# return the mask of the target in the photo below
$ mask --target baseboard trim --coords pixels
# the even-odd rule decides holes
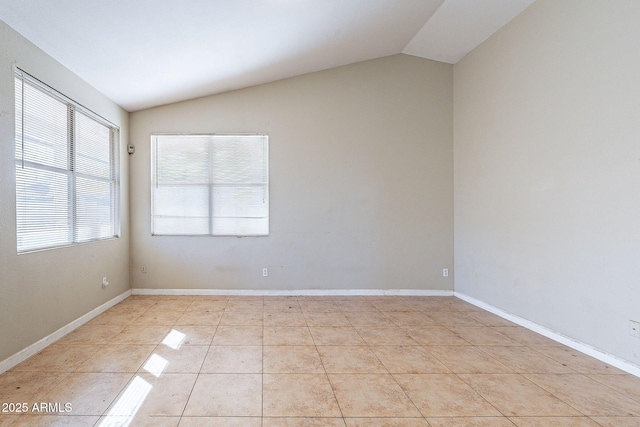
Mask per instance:
[[[131,290],[128,290],[87,313],[79,318],[62,327],[56,331],[4,360],[0,362],[0,374],[5,372],[34,355],[48,346],[107,310],[125,299],[131,295]]]
[[[519,325],[578,351],[631,374],[640,377],[640,367],[617,356],[606,352],[540,325],[536,323],[512,314],[506,312],[501,309],[474,298],[468,295],[458,292],[454,292],[454,296],[485,310],[490,312]]]
[[[287,296],[453,296],[455,292],[447,290],[394,289],[312,289],[290,290],[230,290],[208,289],[163,289],[141,288],[135,288],[131,290],[132,295],[153,295],[176,296]]]

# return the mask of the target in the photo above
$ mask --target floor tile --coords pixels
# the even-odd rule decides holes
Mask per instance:
[[[640,416],[640,402],[631,399],[584,375],[578,374],[525,374],[527,378],[564,401],[586,415],[591,416]]]
[[[179,316],[181,317],[174,323],[179,326],[184,325],[212,326],[217,326],[220,322],[223,315],[223,311],[188,311]]]
[[[75,345],[52,344],[27,360],[12,368],[13,371],[30,371],[53,372],[70,372],[74,370],[102,348],[102,345]]]
[[[51,390],[43,395],[41,399],[44,402],[58,402],[62,404],[70,403],[72,406],[72,415],[102,415],[107,408],[129,381],[133,375],[129,373],[72,373]]]
[[[349,301],[342,299],[338,299],[333,302],[344,314],[348,313],[361,312],[378,312],[378,310],[371,304],[363,300],[359,301],[353,300],[354,301]]]
[[[640,426],[640,417],[592,417],[593,420],[603,427],[636,427]]]
[[[183,311],[174,311],[160,310],[152,312],[148,310],[132,322],[132,325],[162,326],[171,326],[175,324],[178,319],[183,315]]]
[[[105,416],[115,418],[130,417],[135,421],[133,424],[141,423],[140,420],[147,420],[151,417],[181,417],[197,377],[197,374],[164,374],[159,377],[147,373],[137,375],[128,383],[106,411]]]
[[[448,329],[442,326],[438,326],[422,327],[413,326],[402,328],[404,332],[421,345],[472,345]]]
[[[440,311],[450,311],[455,300],[455,298],[445,297],[424,297],[420,298],[413,297],[409,300],[405,300],[404,303],[409,306],[413,308],[427,313],[431,312]]]
[[[462,300],[455,297],[443,297],[445,298],[449,298],[449,301],[447,301],[451,310],[454,310],[464,312],[474,312],[483,311],[482,309],[468,302]]]
[[[329,374],[329,378],[344,417],[420,417],[421,415],[419,411],[390,374]]]
[[[174,349],[160,345],[153,352],[148,361],[153,358],[152,362],[162,359],[164,366],[161,373],[197,373],[199,372],[209,349],[209,346],[183,346],[178,349]]]
[[[198,426],[286,427],[315,426],[504,427],[508,426],[617,427],[640,426],[640,379],[454,297],[334,296],[317,297],[207,296],[131,296],[0,376],[0,402],[70,402],[74,412],[18,415],[0,413],[0,426],[99,425],[103,422],[155,427]]]
[[[293,418],[277,418],[265,417],[263,423],[263,427],[346,427],[343,418],[313,418],[309,417]]]
[[[261,373],[263,364],[262,359],[263,353],[262,346],[211,346],[202,366],[201,373]]]
[[[405,346],[418,345],[418,342],[413,339],[398,327],[356,327],[356,329],[365,342],[369,345],[374,346],[390,345],[397,346]]]
[[[491,373],[513,373],[512,370],[479,348],[474,346],[427,346],[428,351],[438,359],[448,368],[455,373],[470,373],[474,374]]]
[[[393,297],[383,297],[379,298],[373,298],[368,301],[377,309],[382,312],[405,312],[416,311],[414,308],[406,304],[401,300],[397,298]]]
[[[330,301],[324,300],[319,300],[315,302],[307,301],[300,301],[300,307],[304,315],[311,313],[325,313],[337,315],[344,316],[343,311],[337,306]]]
[[[90,357],[88,360],[77,367],[76,372],[136,372],[151,353],[155,349],[156,345],[124,344],[115,344],[106,346]]]
[[[117,305],[88,322],[87,325],[104,324],[120,325],[124,326],[130,324],[146,311],[146,308],[134,307],[122,307]]]
[[[126,327],[108,343],[111,344],[158,344],[171,332],[171,328],[167,326],[155,326],[131,325]]]
[[[193,301],[186,310],[186,312],[191,311],[211,311],[220,312],[224,311],[227,305],[227,299],[220,300],[218,299],[204,299],[200,298]]]
[[[340,312],[339,307],[329,300],[313,299],[315,300],[300,300],[299,304],[305,315],[309,312],[331,312],[335,313]]]
[[[263,320],[265,327],[281,326],[306,327],[307,325],[305,318],[302,313],[269,313],[265,312]]]
[[[156,309],[162,311],[184,311],[197,299],[193,296],[167,296],[157,299],[156,303],[148,308],[151,310]]]
[[[263,405],[265,417],[340,417],[341,413],[327,376],[323,374],[263,374]]]
[[[283,304],[292,305],[298,305],[299,296],[267,296],[263,298],[264,306],[271,305]]]
[[[393,376],[425,417],[486,416],[500,416],[501,414],[475,391],[453,374],[397,374]]]
[[[640,402],[640,378],[630,374],[612,375],[602,375],[595,374],[588,376],[598,382],[605,385],[610,388],[624,394],[628,397]]]
[[[384,365],[390,373],[450,373],[449,369],[422,347],[416,346],[379,346],[371,348],[378,358]]]
[[[575,373],[575,371],[552,359],[547,357],[542,354],[527,347],[519,346],[520,347],[482,346],[481,350],[485,352],[515,372],[520,373]]]
[[[461,337],[465,340],[474,345],[485,346],[520,346],[521,344],[504,335],[492,328],[486,327],[466,327],[454,325],[447,327],[453,332]]]
[[[179,427],[261,427],[261,417],[182,417]]]
[[[263,311],[265,315],[292,314],[298,315],[302,314],[302,310],[297,302],[271,302],[265,301]]]
[[[245,346],[258,345],[263,345],[263,328],[258,326],[218,326],[218,327],[212,341],[212,345],[241,345]]]
[[[540,334],[519,326],[515,326],[511,327],[494,327],[495,330],[507,336],[513,340],[525,346],[558,346],[558,343]]]
[[[117,305],[117,307],[121,307],[141,306],[148,307],[156,304],[158,300],[163,299],[163,297],[158,295],[132,295]]]
[[[263,326],[263,313],[261,312],[228,311],[225,311],[220,321],[220,326]]]
[[[345,418],[346,426],[349,427],[430,427],[426,420],[423,418]]]
[[[466,311],[464,314],[474,320],[479,322],[486,326],[497,327],[512,327],[517,326],[516,324],[496,315],[486,311],[480,310]]]
[[[174,325],[170,333],[174,332],[182,335],[176,344],[177,346],[186,345],[210,345],[217,328],[214,326],[204,326],[182,325]],[[173,339],[172,342],[176,342]]]
[[[447,418],[426,418],[431,426],[432,427],[512,427],[515,425],[505,417],[449,417]]]
[[[335,327],[309,327],[309,330],[313,338],[314,344],[323,346],[328,345],[348,346],[355,345],[367,345],[361,337],[357,330],[351,326],[341,327],[340,325]]]
[[[15,427],[81,427],[92,426],[99,420],[99,416],[81,416],[59,415],[27,415],[18,418],[11,426]],[[0,426],[2,426],[2,421],[0,418]]]
[[[624,374],[624,372],[612,366],[565,346],[535,346],[533,349],[557,361],[578,372],[588,374]]]
[[[444,326],[477,327],[481,327],[485,326],[481,323],[464,314],[458,312],[452,311],[436,311],[431,313],[428,313],[429,317],[435,321],[436,323]]]
[[[263,368],[265,373],[325,373],[322,361],[315,346],[263,346]]]
[[[518,427],[599,427],[599,424],[587,417],[513,417],[509,419]]]
[[[317,349],[320,354],[324,368],[329,373],[387,373],[387,370],[374,353],[367,346],[318,346]]]
[[[417,311],[398,311],[388,312],[384,311],[383,314],[388,318],[396,325],[401,327],[406,326],[435,326],[435,321],[429,317],[423,312]]]
[[[262,379],[260,374],[199,374],[184,412],[184,416],[218,416],[225,417],[262,416]]]
[[[31,402],[38,401],[41,396],[50,390],[70,374],[69,373],[57,372],[27,371],[10,371],[0,375],[0,403]]]
[[[349,310],[349,311],[344,312],[345,317],[348,319],[352,326],[357,327],[363,327],[367,326],[376,327],[381,327],[385,326],[392,327],[396,326],[391,319],[390,319],[382,313],[378,311],[372,312],[365,312],[353,311]]]
[[[248,299],[230,298],[225,308],[225,311],[237,311],[254,312],[258,311],[262,312],[264,307],[261,297],[255,297],[255,300]]]
[[[476,375],[464,374],[459,376],[483,397],[497,408],[503,414],[507,416],[578,416],[583,415],[556,397],[522,376],[515,374],[490,374]]]
[[[109,341],[124,329],[125,325],[117,324],[86,324],[68,334],[58,341],[57,344],[105,344]]]
[[[283,345],[315,345],[308,327],[287,327],[283,326],[277,327],[272,327],[264,326],[264,345],[272,345],[276,346]]]
[[[13,424],[18,421],[18,419],[22,417],[18,415],[13,415],[1,414],[0,412],[0,427],[8,427],[11,425],[15,425],[17,424]]]
[[[304,312],[303,314],[308,326],[313,327],[344,326],[352,326],[348,320],[342,313],[338,312],[320,312],[314,311],[312,312]]]

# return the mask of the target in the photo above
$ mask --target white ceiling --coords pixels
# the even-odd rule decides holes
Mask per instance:
[[[0,19],[124,108],[131,111],[264,83],[298,75],[403,52],[409,54],[454,64],[536,0],[109,0],[0,0]]]

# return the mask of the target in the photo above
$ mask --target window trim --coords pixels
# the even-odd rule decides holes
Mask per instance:
[[[268,133],[201,133],[176,132],[172,133],[152,133],[151,138],[150,159],[151,163],[150,174],[151,189],[150,220],[150,236],[171,237],[234,237],[238,238],[251,237],[268,237],[270,234],[270,193],[269,140],[270,138]],[[244,137],[257,136],[266,138],[264,146],[266,162],[265,166],[266,170],[266,182],[258,185],[266,188],[266,219],[267,225],[266,233],[262,234],[214,234],[212,225],[214,216],[212,212],[213,208],[213,191],[214,187],[219,186],[209,180],[207,184],[208,190],[208,233],[188,234],[189,233],[174,234],[156,233],[154,229],[155,205],[155,198],[156,196],[154,188],[158,186],[157,179],[157,163],[158,159],[157,146],[157,137],[164,137],[162,136],[175,137],[179,136],[192,137]],[[211,175],[213,157],[209,161],[209,174]],[[253,183],[245,183],[246,186],[256,186],[259,184]]]
[[[121,202],[120,175],[120,127],[68,97],[20,68],[14,63],[14,86],[20,81],[22,93],[22,104],[18,105],[17,101],[14,97],[14,107],[17,114],[19,108],[22,121],[20,128],[21,140],[18,140],[17,116],[14,121],[14,162],[15,168],[13,176],[17,178],[18,168],[27,166],[32,169],[57,173],[69,177],[67,181],[68,189],[68,237],[66,242],[22,249],[18,245],[18,208],[17,204],[18,192],[17,181],[15,186],[16,218],[16,246],[18,255],[98,242],[116,239],[121,236],[121,214],[120,210]],[[65,154],[68,158],[67,168],[62,168],[24,159],[25,140],[24,135],[24,86],[25,82],[44,94],[65,105],[67,109],[67,122],[66,126],[67,140],[67,146]],[[77,196],[76,185],[78,177],[100,182],[107,182],[113,184],[113,203],[110,207],[112,217],[113,235],[78,241],[79,218],[77,212]],[[75,147],[77,113],[81,114],[105,127],[109,130],[109,142],[110,178],[106,178],[81,172],[76,170],[76,163],[78,151]],[[22,153],[18,150],[20,145]],[[13,89],[17,92],[18,88]]]

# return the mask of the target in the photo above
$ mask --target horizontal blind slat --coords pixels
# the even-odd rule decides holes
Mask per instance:
[[[17,248],[19,253],[114,237],[118,235],[118,200],[119,184],[117,173],[116,129],[93,113],[19,70],[15,72],[16,131],[16,216]]]

